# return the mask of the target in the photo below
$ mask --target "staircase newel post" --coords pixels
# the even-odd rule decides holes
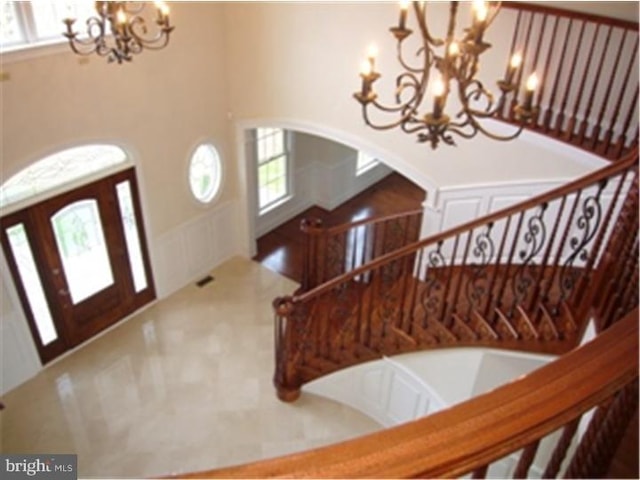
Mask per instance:
[[[292,296],[277,297],[273,303],[275,314],[275,320],[274,324],[275,330],[275,362],[274,385],[276,388],[278,398],[282,401],[287,402],[294,402],[300,395],[300,389],[301,387],[294,362],[294,354],[298,341],[293,323],[292,314],[295,308]]]
[[[303,266],[301,286],[301,292],[305,292],[312,289],[322,282],[320,270],[320,265],[324,264],[324,253],[319,245],[319,238],[325,231],[322,220],[315,218],[306,218],[301,221],[300,228],[304,236],[303,253]]]

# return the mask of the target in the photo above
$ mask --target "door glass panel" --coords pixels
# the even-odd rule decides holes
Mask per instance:
[[[116,185],[119,206],[122,222],[124,229],[128,255],[133,277],[135,293],[137,293],[147,288],[147,281],[142,254],[141,246],[131,194],[130,181],[125,181]]]
[[[71,299],[74,305],[109,286],[114,282],[99,212],[97,200],[83,200],[66,206],[53,216],[51,220]]]
[[[11,252],[15,260],[20,277],[36,326],[42,345],[45,346],[56,340],[58,336],[49,308],[44,292],[40,277],[37,271],[33,255],[29,244],[27,238],[26,232],[23,224],[16,224],[6,229],[7,236],[10,244]]]

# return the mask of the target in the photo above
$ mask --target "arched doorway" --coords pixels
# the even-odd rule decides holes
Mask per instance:
[[[90,145],[63,151],[40,160],[11,178],[0,187],[3,210],[9,211],[0,218],[1,230],[0,238],[14,282],[38,352],[43,363],[80,344],[155,298],[155,294],[147,248],[135,172],[122,149],[106,145]]]

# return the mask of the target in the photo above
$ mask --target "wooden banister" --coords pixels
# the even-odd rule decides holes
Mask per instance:
[[[566,9],[530,2],[529,3],[518,1],[509,1],[501,3],[501,8],[538,13],[546,13],[554,16],[570,18],[587,21],[600,24],[613,26],[632,30],[638,28],[638,22],[626,20],[573,10]]]
[[[414,242],[419,238],[423,210],[413,210],[407,212],[372,218],[325,228],[319,219],[304,219],[301,223],[301,230],[304,237],[303,270],[300,294],[369,262],[380,256]]]
[[[318,478],[449,478],[480,470],[488,464],[537,441],[552,432],[575,423],[583,413],[596,406],[605,404],[619,392],[636,390],[635,403],[637,409],[638,347],[638,308],[589,343],[520,379],[446,410],[418,420],[353,440],[305,452],[239,466],[183,475],[179,478],[265,478],[269,477]],[[611,460],[598,457],[596,452],[589,452],[601,462]]]
[[[380,357],[419,350],[460,346],[481,346],[561,355],[570,350],[579,342],[590,315],[597,306],[597,320],[605,326],[638,304],[630,293],[637,284],[637,236],[622,236],[615,232],[638,228],[633,216],[638,170],[638,149],[624,159],[552,191],[479,219],[394,250],[305,292],[276,300],[275,334],[277,342],[275,383],[278,395],[283,401],[294,401],[305,383],[337,370]],[[619,302],[603,301],[601,291],[609,292],[608,298]]]
[[[443,232],[438,233],[381,256],[366,264],[331,280],[310,291],[293,296],[293,302],[303,302],[313,297],[324,293],[353,278],[404,256],[428,245],[432,245],[465,232],[476,229],[485,225],[535,207],[543,203],[547,203],[590,186],[604,179],[609,178],[626,171],[638,164],[638,147],[629,153],[621,160],[566,184],[555,188],[534,198],[503,209],[478,219],[472,220]]]
[[[531,3],[503,2],[504,13],[514,15],[510,52],[522,52],[523,63],[518,74],[516,90],[508,111],[501,109],[496,117],[501,120],[518,124],[513,110],[522,92],[520,86],[524,72],[536,72],[541,75],[542,83],[535,97],[535,104],[538,113],[526,127],[531,130],[570,144],[611,160],[617,160],[637,144],[637,127],[638,109],[638,80],[628,73],[638,70],[637,46],[638,42],[638,22],[629,21]]]

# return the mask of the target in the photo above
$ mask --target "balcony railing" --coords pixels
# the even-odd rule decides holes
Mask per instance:
[[[530,129],[613,160],[619,159],[638,143],[638,23],[538,5],[533,3],[503,2],[500,16],[510,16],[513,27],[510,46],[511,53],[523,52],[523,67],[520,72],[536,71],[544,81],[533,102],[540,110]],[[513,108],[518,97],[517,91],[513,103],[506,104],[500,118],[514,122]]]

